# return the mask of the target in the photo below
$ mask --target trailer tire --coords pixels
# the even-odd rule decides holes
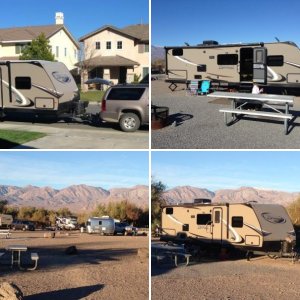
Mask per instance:
[[[124,113],[121,117],[119,121],[119,124],[122,130],[122,131],[129,132],[134,132],[139,129],[141,121],[138,115],[134,113]]]

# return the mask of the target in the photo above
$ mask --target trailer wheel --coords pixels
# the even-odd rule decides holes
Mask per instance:
[[[133,132],[139,129],[141,123],[139,117],[134,113],[124,113],[121,117],[119,123],[120,126],[123,131],[128,132]]]

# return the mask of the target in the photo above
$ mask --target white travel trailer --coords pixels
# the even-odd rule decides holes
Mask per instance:
[[[259,83],[264,90],[264,93],[300,95],[300,51],[296,44],[292,42],[256,43],[225,44],[220,45],[215,41],[205,41],[201,44],[196,46],[170,47],[165,47],[166,67],[167,82],[175,83],[187,83],[193,80],[210,80],[213,89],[233,89],[243,92],[250,92],[254,82]]]
[[[66,230],[73,230],[77,229],[78,225],[77,217],[73,216],[69,216],[71,217],[56,217],[56,225],[59,229]]]
[[[3,228],[9,228],[11,225],[13,221],[13,219],[12,215],[6,214],[1,214],[0,217],[0,227]]]
[[[73,78],[69,71],[63,63],[37,60],[31,60],[29,61],[0,61],[0,117],[16,113],[29,114],[36,116],[43,116],[47,115],[54,116],[59,116],[64,113],[81,113],[84,108],[80,98],[79,91]]]
[[[102,217],[93,217],[89,218],[86,224],[88,233],[97,233],[105,235],[113,235],[115,231],[115,223],[114,219],[106,216]]]
[[[287,213],[283,206],[275,204],[239,203],[232,204],[230,203],[206,203],[193,203],[165,206],[162,210],[162,234],[161,239],[165,241],[173,241],[178,243],[191,244],[207,247],[209,245],[226,246],[232,246],[246,251],[270,253],[286,253],[291,252],[296,240],[295,230]]]

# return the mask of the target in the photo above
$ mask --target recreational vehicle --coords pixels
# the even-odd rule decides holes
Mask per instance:
[[[294,228],[288,215],[283,206],[275,204],[259,204],[251,202],[247,203],[220,203],[222,204],[204,202],[206,203],[191,203],[165,206],[162,210],[162,234],[161,239],[165,241],[171,241],[179,243],[196,245],[206,247],[209,245],[221,246],[232,246],[246,251],[270,253],[284,253],[291,252],[296,240]]]
[[[35,116],[43,116],[48,115],[57,117],[64,113],[83,113],[84,106],[80,100],[79,91],[72,76],[64,64],[59,62],[53,62],[37,60],[29,61],[0,61],[0,117],[16,113],[29,113]]]
[[[13,219],[12,215],[5,214],[1,214],[0,217],[0,228],[10,228],[13,221]]]
[[[115,231],[115,222],[113,218],[107,217],[91,217],[93,218],[89,218],[86,225],[87,225],[87,232],[90,233],[97,233],[105,235],[113,235]]]
[[[220,45],[215,41],[205,41],[197,46],[169,47],[165,47],[167,82],[175,83],[187,83],[193,80],[210,80],[213,89],[229,90],[232,89],[243,92],[250,92],[254,82],[259,83],[266,93],[300,95],[300,51],[296,44],[292,42],[256,43],[225,44]]]
[[[78,228],[78,226],[77,217],[73,216],[69,216],[71,217],[56,217],[56,225],[58,229],[65,230],[74,230]]]

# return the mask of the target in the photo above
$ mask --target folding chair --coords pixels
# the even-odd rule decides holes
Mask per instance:
[[[204,80],[201,82],[200,93],[202,95],[207,95],[209,93],[210,85],[210,81],[208,80]]]
[[[188,91],[187,89],[187,94],[193,96],[197,96],[199,91],[199,81],[197,80],[191,80],[189,86]]]

